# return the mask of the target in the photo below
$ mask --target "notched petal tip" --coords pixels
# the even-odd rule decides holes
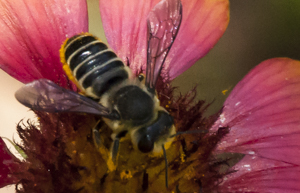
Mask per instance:
[[[25,83],[29,82],[36,79],[45,78],[52,80],[64,87],[69,86],[59,59],[59,50],[62,43],[67,37],[87,30],[87,9],[86,2],[81,0],[65,0],[61,1],[57,0],[37,0],[27,1],[5,0],[0,2],[0,30],[1,34],[0,41],[1,45],[0,50],[1,54],[0,59],[0,68],[1,68],[15,78]]]
[[[223,142],[219,144],[218,151],[225,151],[236,152],[253,155],[259,155],[271,159],[283,161],[287,163],[300,164],[300,157],[299,155],[300,143],[299,139],[300,135],[300,105],[299,101],[300,91],[300,62],[287,58],[274,58],[263,62],[253,69],[250,73],[246,75],[244,79],[238,83],[225,102],[223,112],[214,126],[214,130],[220,126],[230,126],[230,133],[225,137]]]

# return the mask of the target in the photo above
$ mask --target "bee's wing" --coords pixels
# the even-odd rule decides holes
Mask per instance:
[[[148,34],[147,41],[148,39],[147,57],[146,80],[146,85],[150,90],[154,90],[159,75],[167,55],[175,39],[179,29],[181,23],[182,15],[182,5],[180,0],[163,0],[155,6],[153,10],[149,14],[147,19],[148,27]]]
[[[53,82],[49,80],[45,79],[39,79],[27,84],[18,90],[15,94],[16,99],[21,103],[26,106],[34,110],[50,112],[82,112],[86,113],[95,114],[108,117],[109,115],[109,109],[94,101],[88,98],[77,93],[63,88],[57,85]]]

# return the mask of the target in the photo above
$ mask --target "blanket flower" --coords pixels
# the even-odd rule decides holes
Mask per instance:
[[[108,163],[108,152],[96,147],[91,130],[98,125],[103,145],[109,148],[112,141],[110,137],[113,131],[104,124],[96,124],[100,117],[84,114],[35,112],[39,119],[38,125],[29,122],[18,124],[17,129],[22,141],[18,145],[27,157],[22,160],[17,159],[6,147],[0,137],[0,149],[0,188],[10,184],[16,184],[16,192],[156,192],[298,192],[300,188],[299,177],[300,171],[299,167],[300,105],[298,98],[300,93],[300,62],[287,58],[276,58],[264,61],[256,67],[238,83],[228,97],[219,113],[205,118],[202,113],[210,106],[203,101],[195,101],[196,91],[192,90],[185,95],[175,96],[171,81],[208,53],[225,31],[229,21],[229,0],[182,0],[183,20],[177,37],[166,60],[157,85],[157,93],[161,103],[174,118],[177,132],[204,131],[179,135],[167,149],[169,187],[165,188],[165,162],[162,155],[144,154],[132,148],[131,140],[126,138],[121,142],[117,167],[112,169]],[[60,62],[59,50],[65,39],[88,30],[86,1],[80,0],[0,0],[0,22],[1,28],[0,67],[13,77],[25,83],[44,78],[51,80],[60,86],[78,92],[77,87],[67,78]],[[146,19],[149,12],[160,0],[143,1],[137,0],[123,1],[118,0],[104,1],[100,0],[100,9],[104,28],[109,45],[124,62],[128,61],[134,74],[145,71],[147,39],[147,28]],[[228,163],[236,157],[229,154],[217,156],[225,152],[239,153],[242,157],[233,166]]]

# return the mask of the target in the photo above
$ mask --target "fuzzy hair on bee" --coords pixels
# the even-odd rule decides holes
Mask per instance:
[[[63,63],[63,68],[70,80],[75,83],[83,95],[60,87],[50,80],[42,79],[36,80],[26,85],[17,91],[15,95],[18,101],[24,105],[34,110],[50,112],[68,112],[87,113],[100,115],[105,123],[111,128],[113,132],[112,137],[113,141],[111,151],[112,162],[116,162],[119,146],[120,139],[127,134],[131,136],[132,143],[138,150],[144,153],[165,151],[165,144],[172,141],[172,137],[176,132],[173,119],[166,109],[161,106],[155,90],[156,84],[165,60],[174,42],[180,27],[182,16],[182,6],[180,0],[163,0],[156,5],[149,14],[147,19],[148,27],[147,44],[147,60],[145,76],[141,74],[135,77],[129,67],[125,65],[121,59],[117,57],[116,53],[112,50],[98,38],[88,33],[82,33],[74,36],[66,40],[63,44],[60,51],[61,62]],[[168,21],[168,26],[163,22]]]

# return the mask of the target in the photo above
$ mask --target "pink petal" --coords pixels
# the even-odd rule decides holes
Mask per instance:
[[[18,180],[15,176],[11,176],[13,172],[17,172],[19,167],[18,159],[11,153],[10,152],[1,137],[0,138],[0,188],[1,188],[7,185],[17,183],[18,181]]]
[[[245,156],[233,169],[237,171],[227,176],[223,179],[223,183],[219,187],[219,192],[256,192],[260,193],[264,192],[281,193],[290,193],[295,192],[295,193],[300,191],[300,166],[286,164],[282,162],[275,161],[261,158],[253,156]]]
[[[172,79],[179,75],[193,65],[199,59],[208,53],[208,52],[216,43],[225,31],[229,21],[229,5],[228,0],[182,0],[183,12],[183,18],[179,32],[170,52],[165,62],[164,67]],[[100,8],[103,24],[107,39],[110,45],[125,62],[128,58],[134,71],[138,71],[142,65],[144,70],[146,63],[147,33],[147,28],[146,19],[149,12],[160,0],[136,0],[126,1],[118,0],[100,1]]]
[[[63,86],[67,86],[67,80],[60,61],[59,52],[61,45],[66,38],[80,32],[87,31],[87,8],[86,1],[80,0],[2,0],[0,3],[0,63],[0,67],[12,76],[25,83],[42,78],[46,78],[56,82]]]
[[[275,58],[263,62],[251,71],[243,80],[238,83],[225,102],[223,112],[213,129],[220,127],[229,126],[230,130],[229,134],[225,136],[223,142],[219,144],[217,151],[223,151],[238,152],[246,154],[255,155],[271,159],[283,161],[289,163],[300,165],[300,72],[300,62],[298,61],[286,58]]]

